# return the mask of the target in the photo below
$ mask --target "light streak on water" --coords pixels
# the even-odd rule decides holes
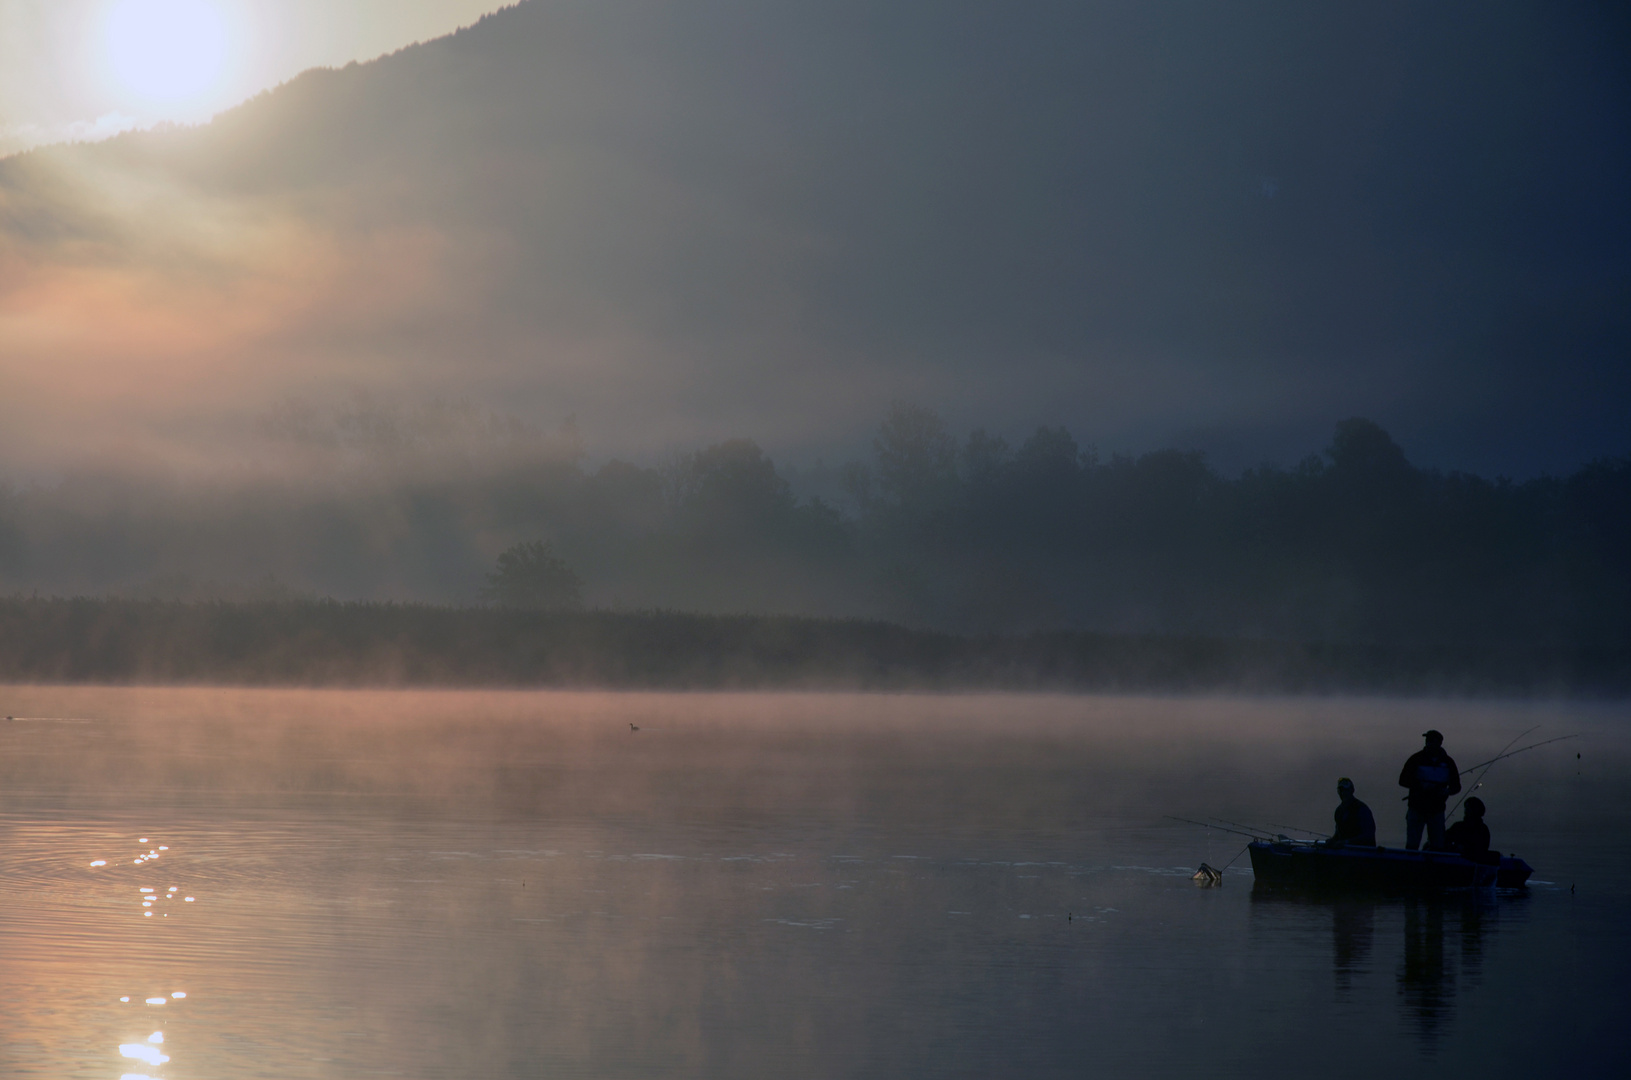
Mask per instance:
[[[143,1043],[122,1044],[119,1048],[121,1056],[141,1061],[149,1066],[156,1067],[170,1061],[170,1057],[160,1052],[150,1045]]]

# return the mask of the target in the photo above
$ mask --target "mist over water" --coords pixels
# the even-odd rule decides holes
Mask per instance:
[[[1631,766],[1622,706],[1367,700],[791,694],[416,693],[12,688],[0,732],[0,1032],[0,1072],[12,1077],[159,1077],[902,1076],[1259,1074],[1312,1028],[1356,1034],[1318,1068],[1337,1076],[1602,1070],[1619,1040],[1629,815],[1617,793]],[[1329,821],[1335,776],[1351,775],[1376,813],[1383,843],[1400,843],[1397,767],[1433,726],[1463,766],[1479,762],[1534,725],[1536,736],[1583,735],[1496,765],[1482,788],[1496,847],[1524,855],[1538,870],[1528,895],[1322,901],[1256,892],[1243,856],[1216,890],[1189,881],[1197,863],[1228,864],[1244,839],[1167,820],[1168,813],[1319,830]],[[171,1058],[156,1068],[120,1054],[123,1046]]]
[[[1595,1074],[1624,1069],[1631,760],[1631,682],[1631,240],[1631,19],[1612,5],[1536,5],[1473,18],[1454,6],[1048,0],[935,6],[873,0],[525,0],[375,60],[472,0],[0,1],[0,155],[0,235],[0,1039],[0,1079],[751,1077]],[[1256,890],[1235,827],[1323,831],[1345,775],[1395,844],[1404,833],[1396,770],[1432,727],[1464,765],[1521,738],[1577,737],[1499,765],[1481,788],[1496,846],[1534,864],[1534,887],[1516,894],[1317,900]],[[98,11],[126,89],[161,97],[189,63],[223,77],[186,108],[196,118],[292,65],[336,58],[194,126],[100,110],[53,42],[89,42]],[[235,60],[195,35],[215,7],[268,11]],[[168,69],[117,25],[181,13]],[[1202,693],[1481,694],[1485,700],[1200,697]],[[1188,697],[1043,696],[1034,690],[1190,693]],[[1192,881],[1201,861],[1225,869],[1221,889]],[[122,135],[53,146],[48,132]]]
[[[1063,428],[1040,427],[1015,445],[983,428],[960,434],[933,410],[897,402],[880,422],[870,455],[822,474],[786,472],[753,440],[728,439],[647,468],[616,459],[591,469],[572,425],[548,433],[464,402],[409,410],[370,406],[331,414],[292,408],[269,423],[264,460],[206,476],[92,469],[47,486],[0,488],[0,596],[100,597],[199,604],[304,605],[327,598],[393,603],[773,615],[876,619],[969,635],[1075,630],[1404,647],[1572,653],[1603,669],[1631,669],[1631,458],[1595,462],[1570,475],[1518,482],[1419,468],[1381,426],[1357,417],[1336,424],[1329,445],[1291,470],[1265,466],[1226,478],[1195,452],[1102,456]],[[545,545],[570,588],[552,593],[494,588],[494,571],[529,546]],[[216,666],[219,641],[170,650],[199,660],[218,682],[245,678]],[[249,622],[266,631],[296,614],[323,628],[336,613],[249,611]],[[48,671],[11,669],[9,680],[75,681],[72,661]],[[278,677],[320,682],[316,663]],[[148,682],[198,677],[149,670]],[[101,668],[90,677],[116,681],[126,674]],[[405,626],[423,614],[392,612]]]

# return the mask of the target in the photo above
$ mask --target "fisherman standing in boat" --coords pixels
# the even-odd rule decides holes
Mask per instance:
[[[1407,828],[1406,849],[1418,850],[1424,826],[1428,834],[1428,850],[1444,850],[1445,811],[1447,799],[1461,790],[1458,767],[1443,749],[1443,736],[1435,729],[1424,733],[1425,747],[1408,758],[1400,775],[1399,785],[1408,789]]]
[[[1342,776],[1336,787],[1341,802],[1334,812],[1336,830],[1327,842],[1327,846],[1376,846],[1376,834],[1374,816],[1366,804],[1355,797],[1353,780]]]

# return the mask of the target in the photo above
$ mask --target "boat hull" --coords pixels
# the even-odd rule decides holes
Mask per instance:
[[[1519,887],[1525,884],[1532,870],[1523,860],[1509,856],[1501,859],[1499,864],[1475,862],[1457,853],[1402,850],[1393,848],[1337,847],[1280,841],[1256,841],[1249,848],[1254,875],[1261,884],[1350,891],[1436,891],[1474,888]]]
[[[1498,888],[1524,888],[1534,871],[1525,860],[1516,856],[1503,856],[1499,864],[1496,884]]]

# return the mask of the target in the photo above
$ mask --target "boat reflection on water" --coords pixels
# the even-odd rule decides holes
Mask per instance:
[[[1475,986],[1482,980],[1485,951],[1499,925],[1526,911],[1528,893],[1498,894],[1476,892],[1454,897],[1414,897],[1403,900],[1404,946],[1396,977],[1402,1005],[1424,1040],[1430,1042],[1453,1016],[1455,994]]]
[[[1331,902],[1333,969],[1339,1002],[1351,1000],[1356,978],[1367,971],[1374,942],[1375,920],[1375,902],[1367,900],[1339,900]]]
[[[1454,1018],[1457,995],[1481,982],[1486,954],[1501,926],[1522,918],[1527,910],[1528,892],[1479,890],[1397,896],[1343,895],[1272,888],[1258,883],[1251,892],[1254,911],[1282,916],[1275,921],[1312,928],[1314,923],[1329,921],[1334,991],[1338,1004],[1356,1004],[1382,987],[1378,975],[1392,966],[1394,990],[1405,1025],[1418,1036],[1429,1053]]]

